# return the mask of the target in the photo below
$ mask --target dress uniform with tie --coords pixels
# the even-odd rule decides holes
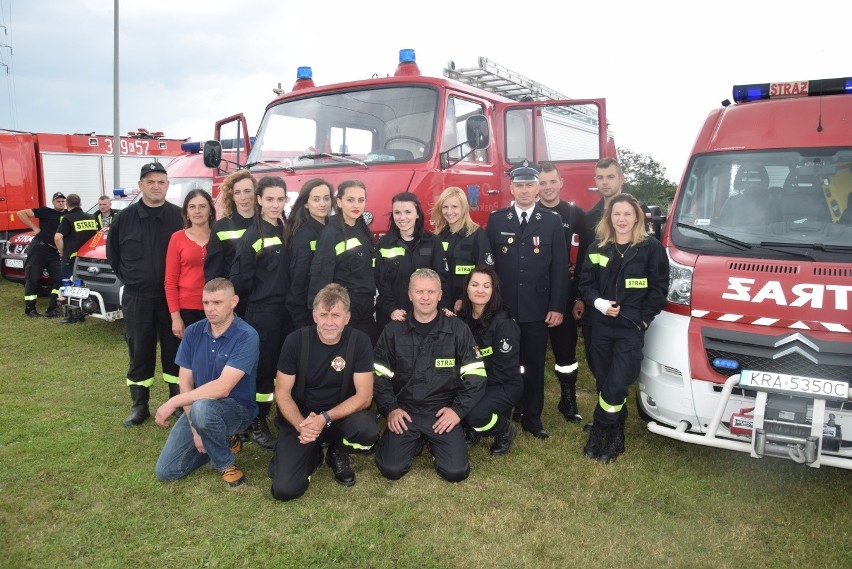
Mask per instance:
[[[543,428],[541,417],[543,406],[544,372],[549,326],[558,326],[565,315],[569,282],[569,270],[567,246],[559,214],[545,209],[536,202],[539,189],[539,169],[525,162],[509,171],[515,204],[492,213],[487,224],[486,233],[494,255],[495,267],[503,286],[504,301],[520,327],[520,362],[523,370],[524,392],[520,405],[522,429],[544,440],[550,436]]]

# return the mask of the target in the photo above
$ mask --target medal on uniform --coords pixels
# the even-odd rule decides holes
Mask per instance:
[[[511,237],[509,237],[507,241],[510,245],[511,244],[514,242],[514,239]]]
[[[333,359],[331,363],[331,367],[336,371],[341,372],[345,367],[346,363],[343,357],[338,356]]]
[[[507,253],[508,252],[508,248],[505,246],[504,245],[501,249],[501,250],[503,253]]]
[[[537,255],[540,251],[539,247],[540,241],[540,237],[534,235],[533,240],[534,248],[533,252]]]

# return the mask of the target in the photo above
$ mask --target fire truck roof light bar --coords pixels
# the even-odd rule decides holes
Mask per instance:
[[[735,102],[742,102],[769,99],[846,94],[852,94],[852,77],[839,78],[757,84],[735,85],[733,89],[733,97]]]

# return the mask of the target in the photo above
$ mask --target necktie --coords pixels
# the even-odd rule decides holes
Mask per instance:
[[[521,215],[521,224],[520,222],[521,233],[523,233],[524,232],[527,225],[527,212],[522,212]]]

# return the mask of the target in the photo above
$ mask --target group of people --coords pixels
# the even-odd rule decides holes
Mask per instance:
[[[146,164],[140,175],[141,198],[113,220],[107,245],[109,263],[125,286],[122,302],[130,360],[127,378],[132,404],[125,426],[139,425],[151,415],[148,406],[158,344],[170,398],[156,413],[156,423],[165,427],[172,414],[178,418],[155,469],[161,479],[178,479],[209,461],[231,486],[244,482],[234,456],[249,439],[274,452],[269,469],[273,496],[284,501],[301,496],[324,457],[339,484],[355,484],[349,454],[373,452],[380,472],[389,479],[401,478],[424,447],[432,454],[437,472],[448,481],[463,481],[469,473],[467,446],[491,435],[493,456],[509,452],[520,428],[540,440],[550,437],[542,422],[545,353],[550,339],[561,391],[558,409],[567,422],[581,423],[576,397],[578,320],[582,321],[589,365],[595,376],[598,398],[584,454],[608,463],[623,453],[627,387],[637,378],[644,332],[666,301],[669,262],[661,245],[647,235],[641,203],[621,191],[623,176],[616,160],[602,159],[595,170],[602,202],[587,213],[560,199],[562,180],[553,164],[523,164],[509,171],[514,205],[493,212],[485,229],[472,222],[465,193],[454,186],[443,191],[431,211],[436,233],[427,230],[420,198],[405,191],[393,197],[387,233],[376,242],[364,218],[368,189],[358,180],[343,181],[336,189],[323,179],[306,181],[285,220],[286,184],[279,176],[256,179],[247,171],[233,172],[222,185],[222,218],[216,221],[213,200],[203,189],[190,191],[181,208],[165,201],[169,177],[160,163]],[[372,402],[387,424],[381,436]],[[276,404],[275,437],[267,420]]]
[[[115,212],[111,207],[111,199],[103,194],[98,201],[98,211],[93,215],[83,211],[80,195],[71,193],[67,197],[59,191],[52,196],[52,206],[17,211],[18,219],[36,233],[27,249],[27,258],[24,266],[25,280],[25,303],[24,312],[27,317],[34,318],[46,317],[55,318],[60,316],[61,287],[63,282],[68,283],[73,277],[73,269],[78,250],[96,233],[109,225]],[[47,308],[44,314],[39,313],[36,306],[43,271],[48,273],[51,290]],[[74,313],[66,312],[63,324],[79,322],[84,319],[82,312]],[[33,220],[38,220],[38,226]]]

